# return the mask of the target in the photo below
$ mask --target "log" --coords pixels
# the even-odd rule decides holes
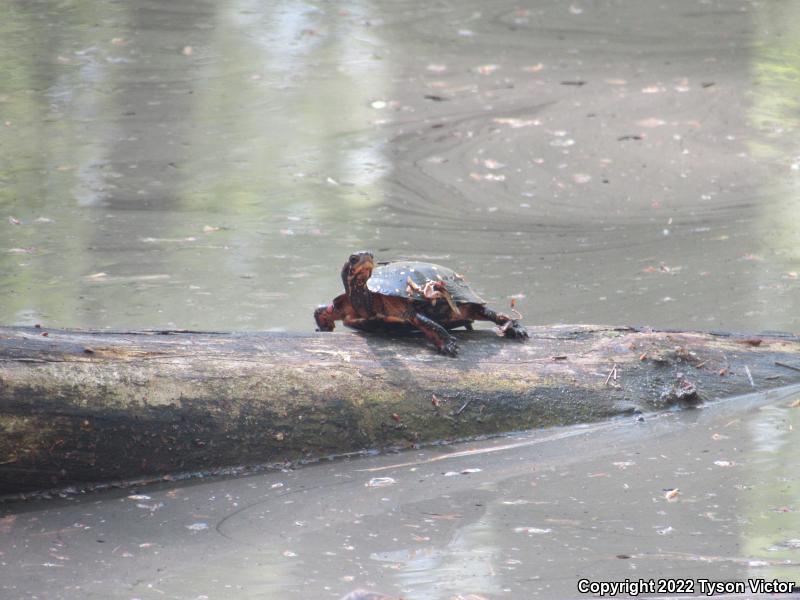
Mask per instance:
[[[529,327],[531,339],[524,344],[499,338],[490,330],[457,333],[462,349],[457,359],[440,356],[419,336],[396,337],[348,332],[303,334],[164,331],[119,332],[0,327],[0,496],[42,489],[218,469],[222,467],[279,463],[493,434],[502,432],[590,421],[682,404],[686,405],[800,382],[800,337],[784,334],[749,336],[721,333],[680,332],[584,325]]]

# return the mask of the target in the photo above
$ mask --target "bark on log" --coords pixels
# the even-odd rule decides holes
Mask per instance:
[[[61,486],[284,461],[586,421],[723,397],[800,382],[800,337],[781,334],[747,336],[719,333],[672,332],[584,325],[529,327],[531,338],[525,345],[499,338],[487,331],[457,333],[462,349],[457,360],[437,355],[420,336],[397,338],[349,332],[322,334],[151,332],[106,332],[0,327],[0,495]]]

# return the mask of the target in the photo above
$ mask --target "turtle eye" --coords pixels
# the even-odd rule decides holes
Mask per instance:
[[[349,263],[352,265],[354,265],[358,262],[359,258],[358,255],[351,255],[349,259]]]

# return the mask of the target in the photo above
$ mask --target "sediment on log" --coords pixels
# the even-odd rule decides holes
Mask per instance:
[[[584,325],[529,327],[531,338],[525,345],[496,337],[491,331],[458,332],[461,354],[456,360],[436,354],[421,336],[398,338],[347,332],[307,334],[162,332],[100,332],[0,326],[0,495],[64,486],[241,465],[272,463],[541,427],[590,421],[683,403],[691,404],[800,382],[800,350],[800,337],[778,334],[747,336],[719,333],[674,332]]]

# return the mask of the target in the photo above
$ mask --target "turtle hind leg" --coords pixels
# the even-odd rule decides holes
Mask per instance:
[[[415,312],[408,317],[408,321],[422,332],[437,348],[441,352],[446,355],[453,357],[457,356],[458,348],[455,337],[453,336],[443,327],[439,323],[420,313]]]
[[[483,305],[477,305],[473,310],[472,317],[477,320],[485,320],[493,322],[499,326],[504,336],[522,341],[530,337],[525,327],[517,320],[509,316],[502,313],[498,313],[491,309]]]

